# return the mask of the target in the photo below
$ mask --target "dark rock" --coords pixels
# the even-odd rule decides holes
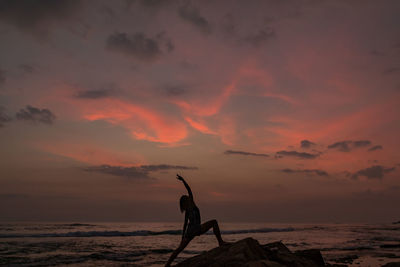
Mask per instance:
[[[295,254],[300,257],[302,257],[309,260],[313,262],[319,266],[324,266],[325,264],[325,262],[319,250],[315,249],[310,249],[306,250],[303,250],[295,251]]]
[[[297,267],[308,266],[312,267],[325,266],[325,263],[319,250],[304,250],[293,253],[281,242],[273,242],[275,243],[270,243],[262,246],[266,252],[268,259],[279,263],[284,266],[290,266]]]
[[[334,259],[332,260],[338,263],[345,263],[352,264],[354,260],[358,259],[359,257],[356,255],[348,255],[346,256]]]
[[[199,267],[214,266],[212,267],[225,266],[243,266],[248,263],[261,260],[268,259],[265,252],[257,241],[251,238],[247,238],[242,240],[241,240],[234,243],[215,248],[199,255],[190,258],[176,265],[180,267],[186,266]]]
[[[262,246],[263,249],[269,252],[282,253],[291,253],[289,249],[281,242],[279,241],[280,242],[275,242],[263,245]]]
[[[400,248],[400,244],[382,244],[384,245],[380,245],[381,248]]]
[[[389,263],[384,264],[386,265],[382,265],[382,267],[400,267],[400,262],[391,262]]]
[[[276,242],[264,245],[260,245],[257,240],[251,238],[247,238],[236,242],[219,247],[218,247],[188,259],[176,265],[178,267],[183,267],[187,266],[196,267],[204,267],[208,266],[212,267],[229,266],[233,267],[237,266],[258,267],[282,267],[286,266],[297,267],[320,267],[325,266],[325,264],[321,254],[318,250],[304,250],[293,253],[281,242]]]
[[[377,253],[373,256],[375,257],[388,258],[400,258],[400,255],[399,255],[392,253]]]

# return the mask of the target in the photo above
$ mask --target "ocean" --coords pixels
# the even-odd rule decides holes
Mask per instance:
[[[52,266],[56,265],[89,266],[163,266],[172,252],[180,244],[182,223],[88,223],[0,223],[0,265],[25,266]],[[292,251],[313,248],[320,249],[327,263],[343,263],[352,266],[380,266],[388,262],[400,261],[400,224],[280,224],[258,223],[219,223],[224,241],[232,242],[248,237],[253,237],[263,244],[276,241],[282,241]],[[204,236],[196,237],[178,257],[175,263],[208,250],[218,245],[217,240],[210,231]]]

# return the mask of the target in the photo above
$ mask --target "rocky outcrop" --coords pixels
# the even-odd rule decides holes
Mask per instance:
[[[388,263],[382,266],[383,267],[400,267],[400,262],[392,262]]]
[[[282,267],[286,266],[295,267],[311,267],[334,266],[332,265],[326,265],[320,251],[315,249],[292,252],[281,242],[276,242],[264,245],[260,245],[257,240],[251,238],[247,238],[239,241],[215,248],[196,256],[187,259],[175,266],[180,267],[184,267],[188,266],[193,267],[216,267],[229,266],[233,267],[237,266],[258,267]],[[336,265],[339,266],[346,266],[344,265]]]

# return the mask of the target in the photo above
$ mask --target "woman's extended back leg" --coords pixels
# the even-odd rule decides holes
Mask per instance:
[[[165,266],[170,266],[170,265],[178,255],[189,243],[192,239],[193,238],[186,238],[186,237],[182,239],[180,244],[178,248],[173,252]]]

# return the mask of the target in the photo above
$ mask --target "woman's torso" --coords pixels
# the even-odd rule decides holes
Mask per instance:
[[[199,210],[197,206],[193,203],[193,207],[187,210],[189,223],[189,226],[194,225],[200,225],[201,223],[200,211]]]

